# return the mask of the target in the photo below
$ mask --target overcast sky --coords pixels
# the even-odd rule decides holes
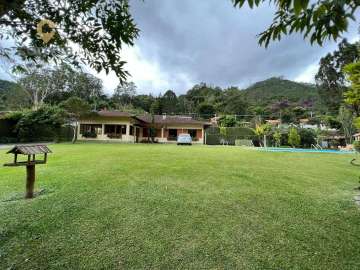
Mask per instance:
[[[247,8],[235,9],[232,5],[230,0],[135,0],[130,0],[131,8],[136,22],[141,31],[135,47],[126,49],[124,54],[128,63],[127,68],[132,75],[131,79],[137,84],[139,93],[163,93],[168,89],[172,89],[179,93],[184,93],[196,83],[205,82],[223,87],[234,85],[234,86],[245,87],[259,80],[263,80],[272,76],[283,76],[288,79],[311,82],[316,71],[318,62],[323,55],[336,48],[336,44],[330,42],[321,47],[317,45],[311,46],[298,35],[283,38],[280,42],[272,43],[268,49],[258,46],[256,35],[265,29],[271,23],[274,11],[272,7],[264,3],[261,8],[252,10]],[[102,75],[107,89],[113,89],[117,83],[116,77],[112,75],[106,77]],[[359,36],[354,23],[346,36],[350,40],[354,40]]]
[[[279,42],[271,43],[268,49],[259,46],[257,35],[268,27],[272,20],[274,9],[267,4],[253,10],[246,7],[239,9],[234,8],[230,0],[130,0],[132,13],[141,32],[135,46],[130,48],[124,48],[123,55],[127,63],[126,68],[132,75],[129,80],[134,81],[138,87],[138,93],[152,93],[156,95],[170,89],[179,94],[184,93],[197,83],[204,82],[222,87],[233,86],[246,87],[258,81],[274,76],[283,76],[288,79],[306,82],[313,82],[313,78],[318,68],[318,63],[321,57],[334,50],[337,45],[333,42],[328,42],[322,47],[316,45],[312,46],[299,35],[286,36]],[[103,80],[105,91],[110,95],[118,83],[117,77],[112,73],[108,75],[88,70]],[[358,40],[358,31],[354,22],[345,36],[351,41]]]

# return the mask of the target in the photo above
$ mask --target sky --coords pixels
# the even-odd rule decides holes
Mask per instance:
[[[236,86],[244,88],[258,81],[274,76],[283,76],[288,79],[306,82],[313,82],[320,58],[335,49],[337,45],[333,42],[328,42],[322,47],[316,45],[312,46],[299,35],[286,36],[279,42],[272,43],[268,49],[259,46],[257,35],[270,25],[275,10],[266,3],[259,8],[251,10],[247,7],[240,9],[234,8],[230,0],[144,0],[130,0],[132,13],[138,26],[141,31],[134,47],[124,49],[124,56],[128,63],[126,67],[132,76],[130,80],[135,82],[140,93],[163,93],[169,88],[179,94],[184,93],[197,83],[204,82],[221,87]],[[106,76],[102,74],[106,87],[110,90],[116,86],[117,82],[115,75]],[[345,36],[350,40],[355,41],[358,37],[356,24],[352,24]]]
[[[326,54],[336,49],[336,42],[326,42],[323,47],[316,45],[311,46],[308,40],[304,40],[299,34],[284,36],[281,41],[274,42],[266,49],[258,45],[258,34],[267,28],[271,23],[274,13],[273,7],[266,3],[262,4],[260,8],[250,9],[245,5],[242,9],[234,8],[230,0],[130,0],[132,14],[141,32],[133,47],[124,47],[122,54],[127,64],[124,68],[132,74],[128,81],[134,81],[138,88],[137,92],[146,94],[150,93],[157,95],[169,89],[173,90],[178,94],[183,94],[195,84],[202,82],[221,87],[237,86],[241,88],[247,87],[255,82],[275,76],[282,76],[287,79],[303,82],[313,82],[320,58]],[[99,74],[87,67],[88,71],[103,80],[106,93],[111,94],[118,83],[117,78],[113,72],[107,75],[103,72]],[[358,32],[356,23],[352,23],[344,37],[351,41],[358,40]]]

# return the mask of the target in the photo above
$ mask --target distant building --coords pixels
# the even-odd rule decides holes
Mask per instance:
[[[99,140],[108,141],[131,142],[139,142],[148,140],[151,136],[151,132],[154,132],[155,141],[162,143],[172,142],[176,142],[177,136],[182,133],[187,133],[191,135],[194,143],[204,143],[205,134],[204,133],[205,128],[211,125],[210,123],[193,119],[192,117],[176,115],[178,116],[156,115],[153,116],[149,114],[138,116],[132,115],[126,112],[114,111],[100,111],[80,119],[78,131],[78,140]]]
[[[280,119],[276,119],[274,120],[266,120],[266,123],[271,125],[277,127],[280,125],[281,125],[281,120]]]

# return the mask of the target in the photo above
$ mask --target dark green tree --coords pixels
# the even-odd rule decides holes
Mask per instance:
[[[178,100],[176,94],[171,90],[169,90],[165,92],[165,93],[161,98],[162,109],[163,113],[172,114],[179,112],[179,105]]]
[[[213,105],[205,103],[203,103],[198,106],[198,113],[200,116],[201,117],[205,119],[209,119],[213,117],[214,117],[215,113],[215,109]]]
[[[327,107],[330,112],[334,115],[336,115],[343,100],[343,95],[347,88],[348,83],[346,79],[345,74],[343,71],[344,67],[349,64],[358,61],[360,58],[360,54],[358,46],[360,45],[359,43],[351,44],[345,39],[339,44],[337,51],[327,54],[325,57],[321,58],[319,70],[315,77],[318,86],[319,92],[321,99]]]

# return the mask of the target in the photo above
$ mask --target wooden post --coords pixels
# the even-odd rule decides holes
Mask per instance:
[[[27,165],[26,168],[27,173],[26,184],[26,193],[25,197],[26,199],[30,199],[33,198],[34,189],[35,177],[35,166],[34,164],[32,165]]]

